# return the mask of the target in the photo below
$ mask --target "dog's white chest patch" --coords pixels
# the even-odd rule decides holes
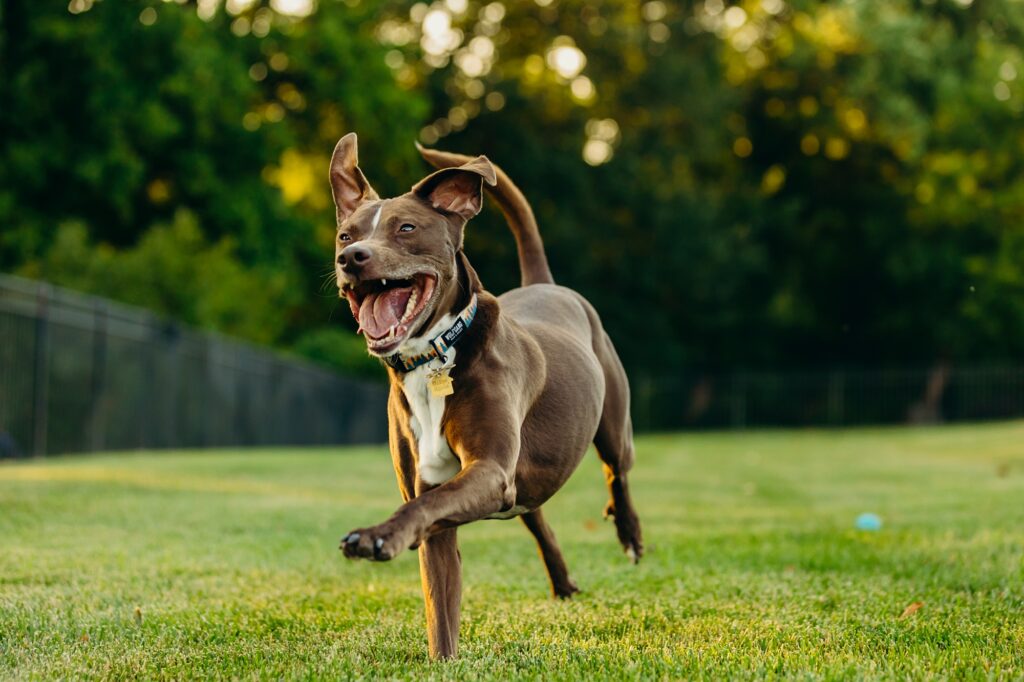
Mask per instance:
[[[436,370],[441,361],[436,360],[409,371],[403,376],[402,387],[410,408],[409,424],[416,441],[416,448],[419,476],[425,483],[436,485],[446,482],[457,474],[461,469],[461,464],[452,451],[441,429],[446,397],[433,395],[428,384],[430,373]],[[454,359],[455,350],[450,348],[447,352],[449,363]]]

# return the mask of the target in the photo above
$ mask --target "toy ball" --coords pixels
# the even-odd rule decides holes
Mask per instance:
[[[880,530],[883,524],[881,519],[878,515],[871,513],[861,513],[856,519],[855,526],[858,530],[869,531],[876,531]]]

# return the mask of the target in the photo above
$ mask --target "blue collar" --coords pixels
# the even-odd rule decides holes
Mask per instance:
[[[447,363],[445,352],[452,347],[468,330],[477,312],[478,306],[477,295],[473,294],[470,303],[459,315],[451,327],[430,341],[430,349],[422,354],[409,357],[403,356],[397,352],[383,358],[384,362],[398,372],[407,372],[438,358]]]

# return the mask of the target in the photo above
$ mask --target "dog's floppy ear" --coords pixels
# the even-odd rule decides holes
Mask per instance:
[[[340,139],[334,150],[330,166],[330,181],[336,209],[337,219],[339,224],[353,212],[363,202],[380,198],[369,184],[358,165],[357,137],[355,133],[349,133]]]
[[[413,187],[412,191],[432,204],[435,209],[457,214],[467,220],[478,214],[482,207],[482,182],[486,181],[491,187],[497,184],[496,173],[490,161],[484,156],[480,156],[462,165],[440,170],[426,177]]]

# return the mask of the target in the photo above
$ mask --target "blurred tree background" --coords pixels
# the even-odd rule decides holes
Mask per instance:
[[[1012,0],[756,1],[448,0],[433,2],[326,0],[70,1],[5,0],[0,9],[0,269],[127,301],[203,327],[285,348],[354,372],[380,373],[368,359],[331,281],[334,229],[326,168],[335,140],[352,129],[360,133],[361,163],[381,195],[402,192],[427,172],[411,142],[491,156],[520,184],[536,209],[556,278],[594,301],[631,371],[850,365],[927,365],[943,361],[995,362],[1024,356],[1024,5]],[[513,241],[496,210],[471,222],[466,247],[489,289],[500,292],[519,281]]]

